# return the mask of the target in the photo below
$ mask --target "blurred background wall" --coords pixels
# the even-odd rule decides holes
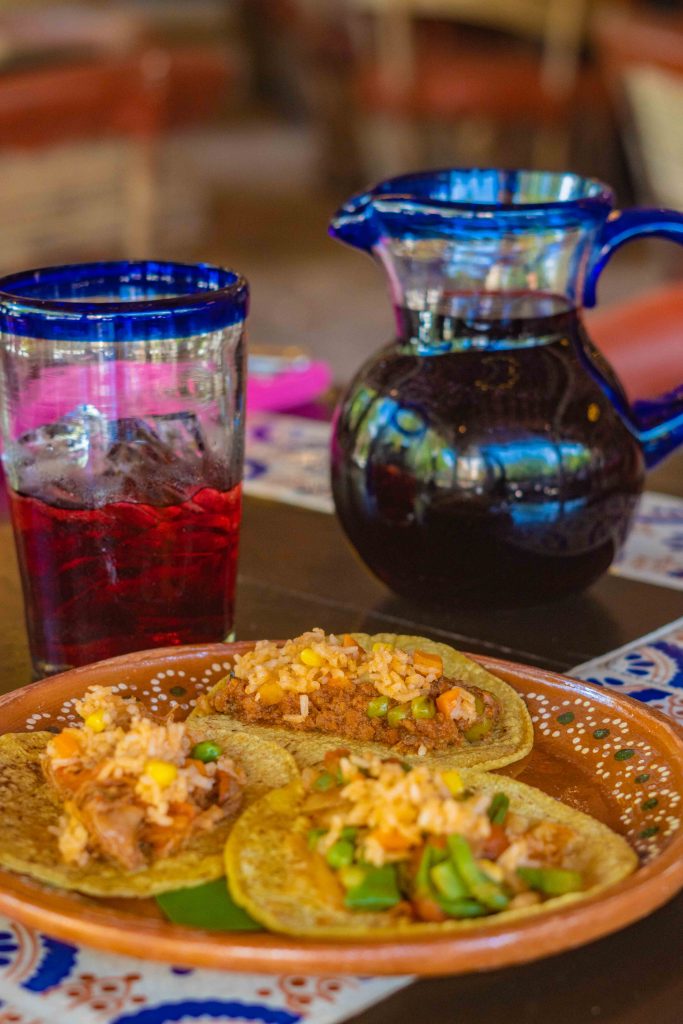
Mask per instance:
[[[153,255],[183,259],[203,258],[237,267],[251,279],[254,299],[250,334],[256,343],[300,346],[330,361],[337,378],[344,378],[392,329],[381,275],[370,262],[326,239],[326,222],[340,201],[369,180],[421,166],[486,164],[572,170],[606,179],[616,186],[621,201],[683,207],[683,4],[670,0],[267,0],[3,0],[0,14],[0,272],[57,261]],[[681,274],[681,258],[671,245],[640,243],[617,255],[605,277],[601,298],[608,303]]]

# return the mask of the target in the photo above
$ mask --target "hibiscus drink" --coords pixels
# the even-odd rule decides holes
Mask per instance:
[[[181,644],[221,642],[233,638],[234,599],[244,450],[245,324],[248,308],[248,283],[236,272],[216,266],[147,260],[90,263],[25,271],[0,280],[0,449],[8,491],[24,595],[25,615],[34,674],[38,677],[137,650]]]
[[[196,642],[225,640],[232,627],[241,503],[241,484],[224,491],[206,486],[182,502],[159,506],[120,500],[98,507],[62,507],[10,490],[10,501],[20,567],[27,596],[27,620],[36,662],[45,672],[87,663],[139,649]]]

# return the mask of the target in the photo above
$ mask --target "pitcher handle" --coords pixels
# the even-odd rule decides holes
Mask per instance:
[[[583,299],[585,307],[592,308],[596,302],[596,287],[599,276],[614,252],[627,242],[644,237],[660,237],[683,245],[683,214],[665,209],[636,208],[624,211],[615,211],[609,216],[596,240],[596,248],[585,282]],[[652,466],[683,441],[683,382],[679,382],[676,390],[654,401],[636,402],[631,411],[630,426],[641,444],[647,465]]]

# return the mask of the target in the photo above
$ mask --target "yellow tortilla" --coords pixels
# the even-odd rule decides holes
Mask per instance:
[[[54,830],[63,810],[58,795],[46,781],[41,770],[40,759],[52,735],[47,732],[0,735],[0,803],[2,810],[0,833],[0,866],[55,886],[99,897],[149,897],[155,894],[212,881],[224,874],[223,849],[236,817],[226,819],[210,832],[197,833],[183,849],[169,857],[157,860],[152,866],[134,873],[125,871],[114,864],[93,858],[83,867],[65,864],[61,859]],[[279,746],[249,735],[194,722],[191,732],[194,743],[209,738],[217,741],[225,752],[241,762],[247,776],[242,807],[247,807],[265,793],[298,777],[296,766],[290,754]]]
[[[375,642],[389,643],[408,651],[417,649],[442,656],[445,677],[452,677],[460,684],[475,686],[494,695],[500,704],[500,715],[491,733],[480,741],[427,754],[423,757],[400,754],[407,763],[420,763],[442,769],[474,767],[487,770],[505,766],[526,756],[533,746],[533,727],[525,703],[513,688],[450,646],[416,636],[384,633],[373,635],[357,633],[350,635],[368,651]],[[203,716],[212,726],[244,731],[265,740],[278,743],[292,753],[298,765],[303,767],[321,762],[326,752],[343,747],[354,753],[372,753],[386,757],[391,748],[384,744],[351,739],[342,735],[294,730],[284,725],[280,727],[243,722],[239,719],[218,713],[206,714],[205,710],[212,697],[227,684],[222,680],[203,699],[190,717]],[[341,690],[338,700],[343,701],[344,696]]]
[[[556,897],[531,907],[509,910],[474,919],[449,920],[441,923],[415,922],[406,917],[392,917],[386,912],[361,912],[344,908],[341,889],[319,854],[309,851],[297,820],[305,790],[299,780],[264,796],[241,815],[226,844],[226,870],[233,899],[269,930],[301,937],[332,939],[381,939],[444,934],[512,923],[520,919],[551,911],[591,896],[631,874],[637,866],[637,857],[624,838],[590,816],[566,806],[536,789],[509,778],[466,770],[461,772],[464,785],[477,791],[495,792],[504,791],[510,799],[510,809],[534,819],[549,820],[568,825],[583,837],[585,844],[585,862],[582,867],[589,886],[585,891]]]

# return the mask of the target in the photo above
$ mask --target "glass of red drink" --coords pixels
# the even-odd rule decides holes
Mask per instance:
[[[29,271],[0,279],[0,435],[34,671],[39,676],[124,653],[157,646],[222,641],[232,637],[243,462],[244,328],[248,305],[248,283],[236,273],[216,267],[147,261],[86,264]]]

